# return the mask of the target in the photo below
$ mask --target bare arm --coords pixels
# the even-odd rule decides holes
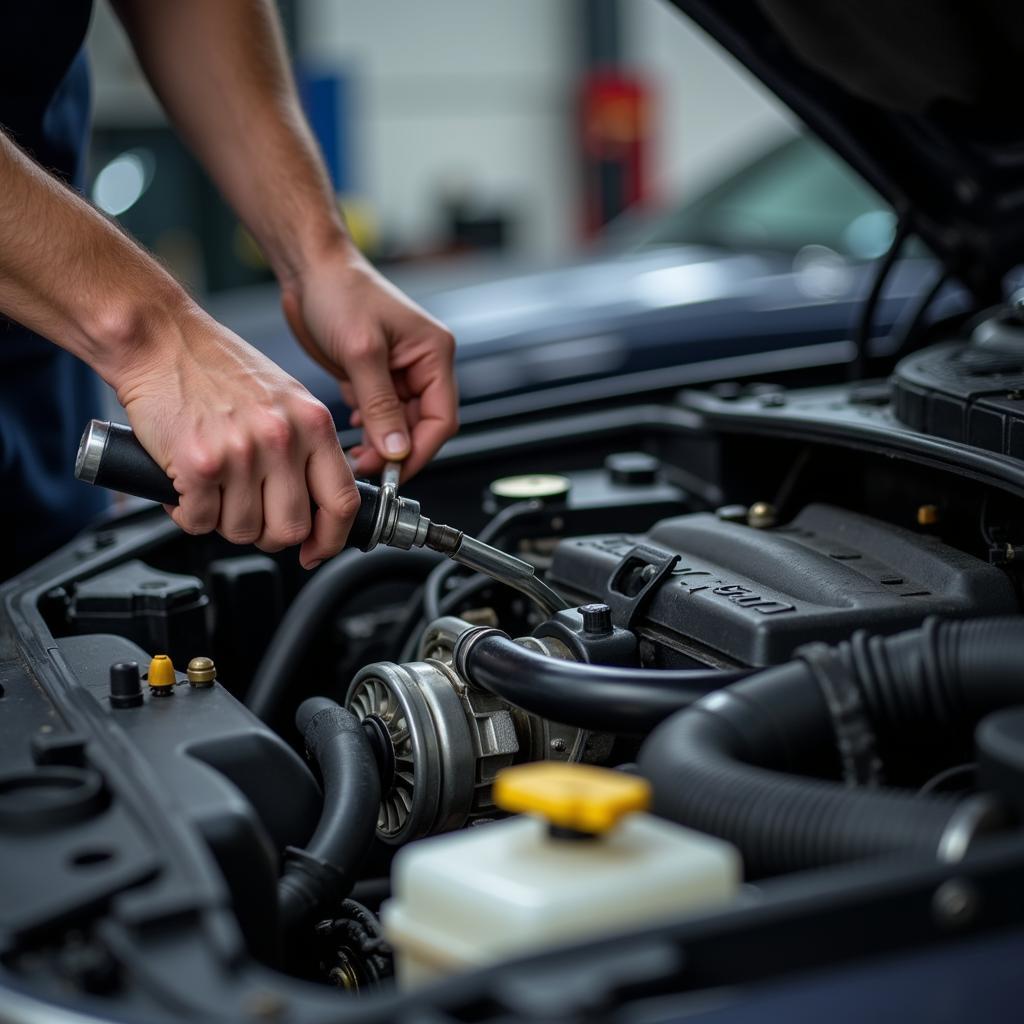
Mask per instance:
[[[303,542],[300,558],[308,566],[339,551],[359,502],[328,411],[282,370],[205,314],[158,263],[82,199],[38,167],[0,131],[0,311],[59,344],[91,365],[115,390],[144,446],[168,473],[182,497],[172,516],[186,531],[199,533],[217,529],[230,540],[256,543],[268,551]],[[309,496],[320,506],[315,523],[310,522]]]
[[[149,345],[150,338],[164,326],[193,311],[187,296],[165,270],[81,198],[31,161],[7,136],[0,132],[0,311],[54,341],[92,366],[115,390]]]
[[[362,259],[348,238],[320,158],[299,105],[273,6],[266,0],[115,0],[115,6],[127,29],[146,72],[170,116],[264,250],[282,286],[284,309],[294,332],[311,356],[336,375],[372,447],[361,453],[360,468],[368,472],[380,469],[382,455],[408,457],[408,471],[418,470],[455,429],[457,402],[451,366],[453,342],[446,330],[384,280]]]

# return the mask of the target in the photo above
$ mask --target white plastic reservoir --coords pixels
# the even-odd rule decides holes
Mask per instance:
[[[385,935],[395,950],[398,981],[403,987],[420,984],[447,974],[530,953],[571,940],[581,940],[674,918],[732,900],[741,884],[741,859],[733,845],[642,812],[650,800],[646,781],[622,773],[580,765],[541,763],[514,767],[499,775],[494,800],[509,810],[523,810],[530,814],[410,844],[398,853],[393,864],[393,897],[381,908]]]

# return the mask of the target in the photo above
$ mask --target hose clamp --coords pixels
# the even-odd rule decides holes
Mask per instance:
[[[970,850],[975,840],[980,836],[998,829],[1006,824],[1007,816],[1001,804],[985,794],[975,794],[959,803],[948,821],[940,837],[936,855],[941,862],[953,863],[961,861]]]
[[[497,636],[506,639],[511,639],[508,634],[497,628],[486,626],[475,626],[460,634],[455,641],[452,653],[452,661],[454,669],[461,679],[471,681],[467,668],[470,653],[475,645],[482,639],[489,636]]]
[[[823,643],[817,642],[802,646],[793,653],[807,665],[820,690],[835,733],[843,780],[848,786],[877,787],[884,781],[882,760],[877,751],[876,736],[864,707],[860,691],[855,682],[839,663],[832,648]]]

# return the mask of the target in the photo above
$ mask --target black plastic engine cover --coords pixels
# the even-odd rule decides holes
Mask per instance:
[[[828,505],[808,505],[790,524],[765,531],[722,520],[707,512],[662,520],[646,535],[591,536],[563,541],[556,550],[549,578],[556,587],[581,599],[610,603],[618,625],[632,624],[640,633],[699,660],[762,666],[786,661],[798,646],[813,641],[837,642],[861,627],[881,635],[912,627],[930,615],[962,617],[1016,612],[1016,602],[1010,582],[1000,570],[929,537]],[[644,572],[645,549],[658,549],[679,559],[666,571],[665,556]],[[630,598],[643,604],[630,612]]]

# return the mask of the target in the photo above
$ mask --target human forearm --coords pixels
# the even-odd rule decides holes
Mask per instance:
[[[328,411],[297,382],[201,310],[158,263],[75,194],[54,180],[0,134],[0,311],[49,338],[89,363],[115,390],[145,448],[171,477],[181,498],[171,516],[185,529],[196,534],[216,529],[232,542],[253,543],[270,552],[300,542],[302,564],[312,565],[340,550],[359,502]],[[310,520],[310,497],[319,505],[315,520]]]
[[[114,0],[148,77],[173,121],[258,242],[279,279],[285,283],[297,278],[326,251],[349,248],[348,239],[315,143],[301,111],[273,6],[266,0]]]
[[[113,0],[149,77],[169,114],[258,241],[281,282],[283,307],[290,326],[309,354],[337,378],[369,445],[357,452],[361,472],[379,472],[383,459],[404,459],[410,473],[422,467],[457,427],[457,398],[452,369],[452,335],[387,282],[362,258],[347,237],[325,170],[298,103],[273,7],[268,0]]]
[[[149,351],[155,338],[165,333],[164,326],[179,320],[193,308],[188,296],[160,265],[80,197],[37,166],[0,131],[0,311],[82,358],[116,389],[129,369]]]

